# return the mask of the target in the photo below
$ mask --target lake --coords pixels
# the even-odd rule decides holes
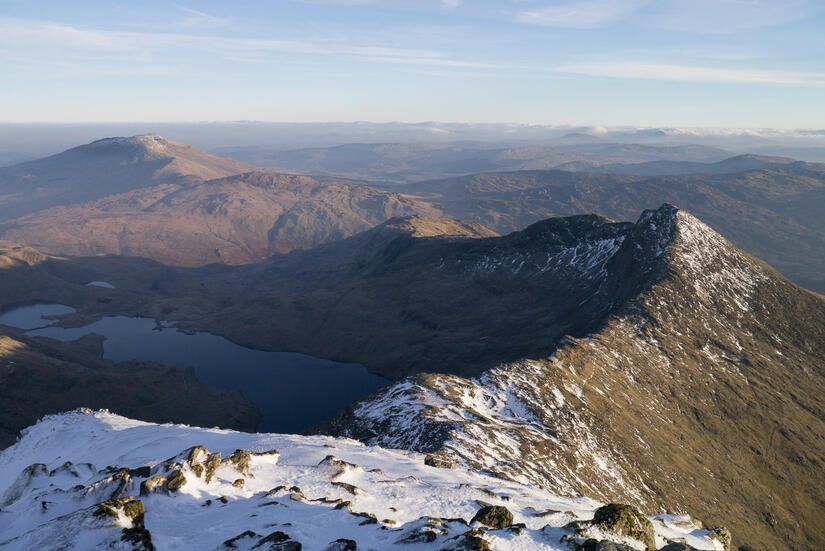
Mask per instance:
[[[90,333],[104,335],[104,356],[114,361],[141,360],[193,367],[198,380],[208,386],[224,389],[238,389],[256,405],[264,415],[257,429],[264,432],[299,433],[311,426],[327,419],[350,403],[390,384],[387,379],[371,373],[362,364],[334,362],[297,353],[261,351],[240,346],[222,337],[206,333],[187,334],[170,327],[159,327],[154,319],[119,316],[106,317],[83,327],[67,329],[50,325],[55,322],[41,317],[67,314],[75,311],[68,306],[56,304],[35,304],[16,308],[0,315],[0,324],[27,329],[26,335],[48,337],[69,342]]]

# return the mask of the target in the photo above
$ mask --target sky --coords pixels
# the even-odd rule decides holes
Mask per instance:
[[[825,128],[825,2],[818,0],[273,0],[198,1],[122,0],[0,0],[0,122],[221,121],[409,121],[508,122],[527,124],[679,126],[770,128]]]

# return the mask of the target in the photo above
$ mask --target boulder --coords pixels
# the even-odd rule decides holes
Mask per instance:
[[[707,535],[708,538],[714,539],[722,543],[724,551],[730,551],[731,541],[731,533],[727,528],[723,527],[718,527],[712,529]]]
[[[325,550],[326,551],[357,551],[357,545],[356,541],[349,539],[345,539],[341,538],[329,543]]]
[[[616,543],[608,540],[603,540],[599,541],[591,538],[585,541],[580,547],[580,551],[637,551],[633,548],[625,544]]]
[[[685,543],[681,542],[672,542],[663,547],[658,550],[661,551],[698,551],[697,549]]]
[[[450,458],[446,454],[440,453],[433,453],[425,456],[424,463],[429,466],[440,468],[455,469],[456,467],[456,462]]]
[[[169,474],[166,481],[166,486],[168,490],[173,492],[178,490],[185,485],[186,481],[185,476],[181,470],[176,470]]]
[[[241,474],[248,476],[252,475],[250,468],[251,466],[251,454],[249,451],[242,449],[235,449],[237,450],[222,460],[222,463],[229,463]]]
[[[140,486],[140,496],[147,496],[154,493],[168,493],[167,478],[165,475],[157,475],[143,481]]]
[[[478,510],[470,522],[470,525],[477,521],[484,525],[494,529],[502,529],[511,526],[513,522],[513,514],[505,507],[501,506],[489,505]]]
[[[655,544],[654,529],[651,521],[632,506],[623,504],[608,504],[596,510],[591,525],[609,534],[613,534],[620,539],[629,538],[641,542],[648,551],[655,551]]]
[[[276,531],[260,539],[251,549],[259,549],[267,551],[302,551],[302,544],[291,539],[290,536],[280,531]]]

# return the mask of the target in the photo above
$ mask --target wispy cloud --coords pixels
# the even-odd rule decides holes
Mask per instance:
[[[173,4],[177,9],[187,14],[181,22],[181,25],[187,27],[217,27],[227,24],[227,19],[215,16],[192,8],[177,4]]]
[[[724,34],[775,26],[799,20],[824,9],[822,0],[588,0],[548,0],[542,6],[519,11],[514,14],[515,21],[537,25],[568,28],[601,28],[625,22],[644,27],[695,33]]]
[[[569,0],[518,12],[515,16],[516,20],[523,23],[545,26],[571,28],[596,28],[605,26],[627,17],[641,7],[647,4],[650,0],[587,0],[573,1]]]
[[[235,60],[252,60],[257,63],[265,61],[267,55],[284,54],[300,54],[335,57],[345,56],[366,61],[378,61],[386,63],[431,65],[471,68],[486,68],[492,65],[475,61],[454,59],[444,52],[411,48],[386,47],[378,45],[356,45],[344,43],[262,39],[181,33],[160,33],[133,31],[118,31],[83,28],[65,24],[40,21],[0,18],[0,52],[29,52],[58,51],[64,56],[72,52],[88,54],[134,55],[139,53],[148,60],[153,52],[161,55],[170,48],[189,49],[198,54],[208,53]]]
[[[814,87],[825,87],[825,73],[784,71],[780,70],[752,69],[709,67],[638,62],[613,61],[611,62],[599,62],[570,64],[557,67],[555,71],[601,77],[684,82],[725,83],[807,86]]]

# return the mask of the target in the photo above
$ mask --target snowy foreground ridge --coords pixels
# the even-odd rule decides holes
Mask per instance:
[[[349,439],[247,433],[138,422],[103,411],[78,410],[48,417],[26,430],[18,443],[0,453],[0,550],[141,549],[381,550],[386,549],[573,549],[588,538],[628,543],[610,549],[646,549],[651,545],[609,531],[605,526],[576,521],[590,521],[601,504],[587,498],[560,497],[532,487],[472,472],[426,465],[423,454],[371,447]],[[672,542],[684,542],[697,549],[724,549],[718,533],[701,529],[687,516],[661,515],[651,517],[657,550]],[[490,514],[483,520],[472,520],[485,506]],[[672,545],[667,549],[689,549]]]

